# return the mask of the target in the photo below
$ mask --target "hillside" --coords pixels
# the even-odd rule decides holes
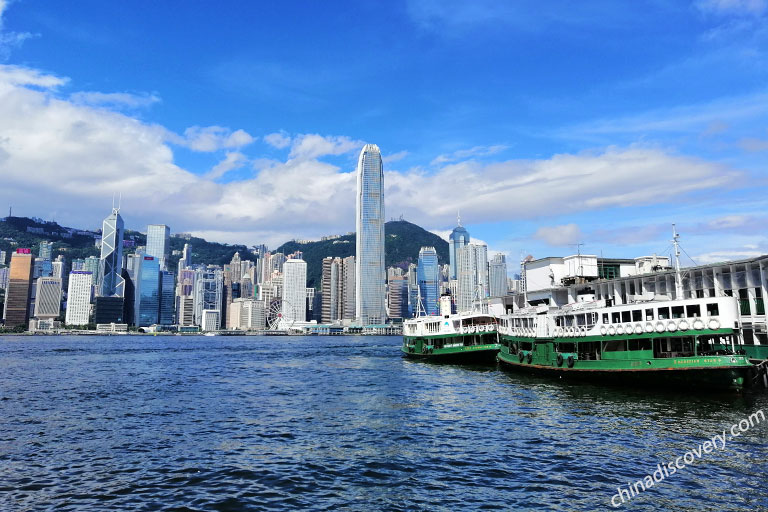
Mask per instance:
[[[449,262],[448,243],[437,235],[407,221],[390,221],[385,224],[385,255],[387,267],[396,266],[406,269],[409,263],[417,263],[419,250],[424,246],[433,246],[437,250],[439,263],[444,264]],[[301,250],[308,267],[308,287],[320,288],[322,269],[322,259],[329,256],[336,257],[347,257],[355,254],[356,235],[352,234],[343,236],[337,239],[306,243],[288,242],[279,247],[275,252],[281,252],[288,254]]]

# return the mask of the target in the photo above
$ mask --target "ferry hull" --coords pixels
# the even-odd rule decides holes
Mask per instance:
[[[478,345],[453,349],[436,350],[431,353],[411,352],[404,347],[401,352],[408,358],[418,360],[433,362],[457,364],[486,364],[491,365],[496,364],[496,360],[500,347],[497,343],[487,345]]]
[[[585,381],[600,384],[626,386],[641,388],[661,388],[668,390],[741,391],[750,384],[753,368],[746,366],[719,366],[676,368],[644,368],[640,369],[624,368],[571,368],[524,362],[520,363],[516,356],[499,352],[498,359],[503,368],[515,371],[573,381]]]

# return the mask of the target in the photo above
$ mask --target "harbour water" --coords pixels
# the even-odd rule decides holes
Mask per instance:
[[[446,510],[607,510],[618,487],[639,479],[760,409],[768,412],[768,394],[701,396],[570,384],[507,373],[495,367],[472,367],[426,364],[401,358],[399,337],[0,337],[0,510]],[[621,506],[628,510],[768,510],[768,423],[758,425]]]

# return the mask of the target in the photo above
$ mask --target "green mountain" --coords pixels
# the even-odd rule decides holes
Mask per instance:
[[[407,269],[409,263],[417,263],[419,250],[425,246],[432,246],[437,250],[439,264],[444,264],[449,262],[448,243],[437,235],[409,222],[400,220],[387,222],[385,226],[385,262],[387,267],[394,266]],[[321,283],[322,267],[322,259],[329,256],[336,257],[345,257],[354,255],[356,248],[356,237],[354,233],[335,239],[304,243],[299,243],[295,241],[288,242],[279,247],[275,252],[281,252],[287,255],[297,251],[302,251],[304,259],[307,263],[308,281],[307,286],[319,288]]]

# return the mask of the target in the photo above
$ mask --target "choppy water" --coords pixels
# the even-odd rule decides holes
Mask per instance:
[[[508,510],[512,509],[593,510],[608,508],[616,487],[638,479],[760,408],[768,412],[767,395],[690,396],[574,385],[507,373],[496,368],[433,365],[402,359],[396,337],[0,337],[0,510]],[[765,423],[632,500],[626,510],[768,510],[768,427]]]

